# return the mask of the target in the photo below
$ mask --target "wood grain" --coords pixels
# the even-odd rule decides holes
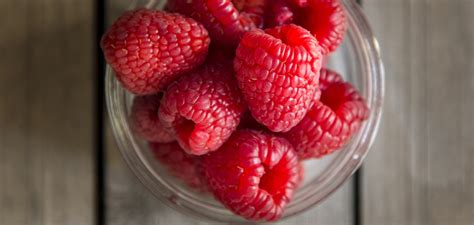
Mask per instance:
[[[386,93],[384,113],[381,129],[375,145],[364,166],[363,182],[363,224],[369,225],[422,224],[456,224],[463,225],[474,224],[474,138],[474,121],[472,117],[474,113],[474,28],[474,1],[468,0],[447,1],[443,0],[364,0],[364,8],[380,42],[386,69]]]
[[[133,175],[127,167],[121,157],[111,133],[110,127],[107,122],[107,177],[106,185],[107,191],[107,222],[114,225],[137,224],[145,225],[160,224],[178,224],[182,225],[191,224],[207,224],[185,216],[169,208],[157,200]],[[277,224],[283,224],[287,225],[294,224],[343,225],[353,225],[353,193],[352,188],[353,182],[349,181],[340,189],[320,205],[298,216]],[[108,24],[119,15],[121,11],[129,7],[130,1],[124,0],[110,1],[107,7]]]
[[[45,224],[92,224],[94,215],[93,182],[93,105],[94,98],[92,89],[94,80],[93,7],[91,0],[60,0],[26,1],[0,1],[0,157],[0,225],[32,224],[38,225]]]

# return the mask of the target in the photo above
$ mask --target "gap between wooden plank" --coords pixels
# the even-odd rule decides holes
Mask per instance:
[[[353,215],[353,219],[354,225],[361,225],[362,223],[362,215],[363,215],[361,210],[362,200],[361,181],[363,173],[363,166],[361,165],[362,166],[358,169],[354,175],[353,182]],[[363,7],[363,1],[361,0],[356,0],[357,3],[362,7]]]
[[[96,65],[96,73],[94,78],[96,79],[95,96],[96,101],[95,122],[95,165],[96,169],[95,206],[95,225],[105,225],[107,220],[105,220],[107,213],[105,204],[106,192],[105,184],[106,178],[106,162],[104,135],[105,137],[104,122],[105,118],[104,113],[104,109],[105,105],[104,100],[105,99],[104,92],[104,84],[105,62],[100,46],[100,40],[105,28],[105,0],[96,0],[95,9],[95,20],[96,24],[95,31],[95,41],[94,45],[96,50],[96,57],[94,57]]]

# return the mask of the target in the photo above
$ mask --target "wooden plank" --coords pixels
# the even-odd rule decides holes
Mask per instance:
[[[474,1],[468,0],[447,1],[443,0],[405,0],[401,1],[385,0],[364,0],[364,8],[380,42],[386,69],[386,93],[384,113],[381,129],[374,148],[364,165],[363,183],[363,224],[367,225],[414,224],[457,224],[461,225],[474,224],[474,167],[471,161],[474,157],[474,121],[471,117],[474,113],[474,27],[471,23],[474,19]]]
[[[196,220],[183,215],[169,208],[157,200],[133,175],[127,167],[121,157],[114,140],[113,139],[108,121],[106,121],[108,129],[107,130],[107,179],[106,184],[107,200],[107,223],[116,225],[127,224],[140,224],[144,225],[161,224],[197,224]],[[353,224],[353,207],[352,188],[353,182],[350,181],[320,205],[310,210],[299,216],[277,224],[292,224],[345,225],[349,225]],[[108,24],[114,19],[125,9],[129,6],[129,1],[125,0],[118,1],[108,1],[107,14],[109,19]],[[199,224],[207,224],[200,221]]]
[[[0,8],[0,103],[0,224],[8,225],[13,224],[92,224],[94,220],[93,145],[93,91],[94,69],[93,0],[68,0],[22,1],[0,1]]]

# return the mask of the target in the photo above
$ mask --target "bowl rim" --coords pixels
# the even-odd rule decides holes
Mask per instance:
[[[366,84],[372,87],[367,94],[367,102],[371,111],[369,118],[364,124],[358,136],[359,142],[345,150],[350,152],[344,155],[342,163],[333,168],[335,172],[327,174],[326,182],[332,181],[320,190],[310,190],[300,196],[304,201],[299,204],[289,204],[284,215],[280,221],[290,218],[311,208],[324,200],[343,185],[361,165],[374,141],[379,127],[385,90],[385,75],[378,42],[374,36],[367,19],[358,4],[352,0],[341,0],[346,11],[349,25],[353,30],[356,40],[350,40],[358,43],[362,52],[357,52],[364,62],[362,67],[369,74]],[[220,222],[246,222],[241,217],[230,220],[226,217],[218,218],[212,213],[205,214],[195,209],[210,208],[207,204],[175,191],[175,188],[166,181],[160,175],[155,173],[151,165],[147,163],[145,156],[139,153],[140,146],[135,139],[127,122],[126,108],[122,103],[125,96],[125,92],[113,74],[111,67],[107,64],[105,86],[107,109],[115,140],[123,158],[130,169],[145,187],[167,206],[185,214],[207,221]],[[223,208],[217,211],[223,213],[229,213]]]

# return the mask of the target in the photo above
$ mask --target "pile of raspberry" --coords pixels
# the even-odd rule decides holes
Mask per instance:
[[[343,40],[346,29],[346,15],[339,0],[169,0],[164,11],[149,9],[140,9],[124,12],[102,37],[101,44],[106,60],[125,89],[135,95],[130,117],[136,135],[147,141],[157,160],[162,163],[169,172],[190,186],[210,193],[226,207],[236,214],[253,221],[275,221],[281,217],[294,192],[302,183],[304,172],[301,164],[303,160],[323,157],[341,148],[361,126],[370,113],[367,104],[359,92],[336,72],[323,67],[323,60],[336,50]]]

